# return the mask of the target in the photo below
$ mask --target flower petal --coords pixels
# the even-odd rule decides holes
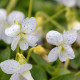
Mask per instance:
[[[5,60],[7,61],[3,61],[0,65],[1,69],[6,73],[8,74],[12,74],[16,72],[17,72],[18,68],[20,68],[20,65],[17,61],[13,60]]]
[[[37,37],[31,34],[32,35],[27,35],[27,37],[28,45],[32,47],[36,46],[38,44],[36,44],[38,40]]]
[[[69,30],[71,31],[66,31],[63,35],[64,40],[68,45],[69,43],[69,45],[74,43],[76,41],[77,37],[77,32],[74,30]]]
[[[5,32],[6,35],[12,37],[14,37],[18,35],[20,31],[20,26],[16,24],[13,25],[9,28],[6,29]]]
[[[16,19],[20,24],[22,22],[25,17],[23,13],[19,11],[12,11],[8,16],[8,22],[11,24],[13,24]]]
[[[10,79],[11,80],[26,80],[23,76],[18,73],[16,73],[12,75]]]
[[[66,61],[67,57],[68,57],[67,52],[60,52],[59,57],[60,61],[62,61],[62,62]]]
[[[67,0],[62,0],[62,2],[65,6],[70,7],[72,7],[76,5],[76,0],[69,0],[65,1]]]
[[[23,20],[22,25],[22,31],[24,31],[26,33],[30,33],[34,31],[36,27],[37,23],[36,19],[33,17],[29,18],[27,18]]]
[[[11,49],[14,51],[15,50],[20,39],[20,37],[18,36],[14,38],[11,45]]]
[[[32,67],[32,65],[30,64],[23,64],[20,68],[17,73],[24,73],[22,72],[27,71],[31,69]]]
[[[68,45],[66,45],[65,48],[67,52],[69,58],[72,59],[76,56],[75,55],[73,49]]]
[[[58,44],[62,43],[63,39],[62,35],[58,32],[56,31],[49,31],[46,36],[47,42],[54,45],[58,45]]]
[[[7,14],[5,9],[0,9],[0,22],[3,21],[5,21],[7,17]]]
[[[31,75],[30,71],[25,71],[27,72],[23,72],[22,75],[26,80],[34,80],[32,76]]]
[[[13,39],[13,38],[8,36],[3,33],[2,36],[2,40],[8,44],[12,44],[11,43]]]
[[[19,42],[19,46],[21,50],[27,50],[28,49],[28,45],[27,40],[23,40]]]
[[[56,47],[52,49],[49,54],[48,57],[49,62],[53,62],[54,61],[58,58],[59,54],[59,49],[60,48]]]

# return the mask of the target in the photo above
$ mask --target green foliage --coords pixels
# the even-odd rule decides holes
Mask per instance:
[[[0,53],[0,62],[4,61],[5,60],[10,59],[11,51],[12,50],[8,47]]]
[[[34,79],[35,80],[48,80],[47,77],[47,75],[44,69],[39,66],[33,66],[33,68],[31,70],[32,75]]]
[[[80,80],[80,76],[74,76],[74,74],[72,73],[70,74],[63,75],[50,79],[51,80]]]

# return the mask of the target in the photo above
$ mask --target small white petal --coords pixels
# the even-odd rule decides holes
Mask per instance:
[[[25,17],[23,13],[19,11],[15,11],[11,12],[8,16],[8,22],[11,24],[13,24],[16,19],[20,24],[22,22]]]
[[[32,76],[31,75],[30,71],[25,71],[27,72],[23,72],[22,75],[26,80],[34,80]]]
[[[80,30],[80,22],[74,22],[73,25],[73,29],[76,30]]]
[[[66,45],[65,48],[67,52],[69,58],[72,59],[75,57],[74,51],[73,50],[70,46]]]
[[[66,31],[63,35],[64,40],[68,45],[69,43],[69,45],[74,43],[76,41],[77,37],[77,32],[74,30],[69,30],[71,31]]]
[[[23,20],[22,25],[22,31],[24,31],[26,33],[30,33],[34,31],[36,27],[37,23],[36,19],[33,17],[29,18],[27,18]]]
[[[60,52],[59,53],[59,49],[60,48],[56,47],[52,49],[49,54],[48,57],[49,62],[51,62],[55,61],[58,57]]]
[[[65,6],[70,7],[72,7],[76,5],[76,0],[62,0],[62,2]]]
[[[13,38],[8,36],[3,33],[2,36],[2,40],[8,44],[12,44],[11,43],[13,39]]]
[[[49,31],[46,36],[47,42],[54,45],[57,45],[62,43],[63,39],[62,35],[58,32],[56,31]]]
[[[59,57],[60,61],[64,62],[64,60],[65,62],[68,56],[66,50],[65,52],[61,52],[59,53]]]
[[[27,40],[22,40],[19,42],[19,46],[21,50],[27,50],[28,49],[28,45]]]
[[[1,69],[6,73],[8,74],[12,74],[16,72],[17,72],[18,68],[20,68],[20,65],[17,61],[13,60],[5,60],[7,61],[3,61],[0,65]]]
[[[16,73],[12,75],[10,79],[11,80],[26,80],[23,76],[18,73]]]
[[[3,21],[5,21],[7,17],[7,14],[5,9],[0,9],[0,22]]]
[[[14,38],[11,45],[11,49],[14,51],[15,50],[20,39],[20,37],[18,36]]]
[[[22,72],[27,71],[31,69],[32,67],[32,65],[30,64],[23,64],[20,68],[17,73],[24,73]]]
[[[28,45],[32,47],[36,46],[38,44],[36,44],[38,40],[36,36],[32,35],[26,35],[27,39]]]
[[[14,37],[18,35],[20,31],[20,26],[16,24],[13,25],[9,28],[6,29],[5,32],[6,35],[12,37]]]

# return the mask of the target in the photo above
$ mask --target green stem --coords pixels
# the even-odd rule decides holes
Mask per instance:
[[[29,9],[28,15],[29,19],[31,17],[32,5],[32,1],[34,0],[30,0]]]
[[[60,24],[53,20],[50,22],[63,32],[65,30]]]
[[[19,53],[19,45],[17,45],[17,47],[16,52]]]
[[[68,57],[64,65],[64,68],[68,68],[68,67],[70,60]]]
[[[54,76],[56,76],[59,71],[61,67],[62,62],[60,60],[59,63],[53,75]]]
[[[52,20],[53,19],[54,19],[58,16],[63,12],[67,10],[67,8],[63,8],[65,9],[62,9],[57,13],[53,15],[45,21],[44,22],[43,24],[45,24]],[[46,17],[48,16],[46,15],[42,12],[38,12],[37,15],[40,15],[41,14],[45,16]]]
[[[21,50],[21,54],[23,54],[23,52],[25,51]]]
[[[28,53],[27,57],[27,61],[28,63],[32,50],[33,52],[33,48],[31,48]]]
[[[54,20],[50,20],[52,19],[46,14],[42,12],[39,12],[37,15],[39,14],[44,16],[44,17],[48,19],[46,20],[52,21],[50,22],[63,32],[65,29],[59,24]],[[47,23],[44,22],[40,25],[43,25]]]
[[[55,73],[56,73],[60,70],[62,62],[60,61],[58,65],[56,71],[55,69]]]
[[[76,75],[73,76],[79,76],[80,75],[80,71],[74,74]]]
[[[18,1],[19,0],[10,0],[10,1],[6,9],[7,13],[9,14],[10,11],[14,8]]]

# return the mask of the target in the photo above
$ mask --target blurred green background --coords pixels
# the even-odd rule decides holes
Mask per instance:
[[[72,46],[75,52],[76,57],[72,60],[71,59],[68,67],[69,68],[64,68],[64,64],[63,62],[60,68],[59,67],[60,61],[58,60],[52,63],[49,63],[47,62],[38,55],[33,52],[31,53],[31,57],[29,63],[30,63],[34,66],[33,67],[31,71],[32,77],[33,75],[34,80],[80,80],[80,75],[76,76],[75,75],[80,69],[80,49],[79,45],[75,42]],[[42,12],[51,17],[53,15],[60,11],[63,7],[64,8],[66,7],[56,2],[56,0],[33,0],[32,12],[32,16],[36,16],[36,15],[38,12]],[[10,45],[6,44],[4,41],[0,40],[0,62],[1,62],[8,59],[15,59],[16,51],[13,52],[10,47]],[[43,41],[43,46],[46,50],[48,55],[49,51],[55,46],[53,46],[47,43],[46,39],[45,41],[45,36],[48,31],[52,30],[56,30],[60,32],[62,32],[54,23],[53,25],[50,21],[45,24],[41,26],[43,30],[43,38],[42,43]],[[20,11],[24,13],[26,17],[28,17],[29,1],[30,0],[18,0],[17,4],[13,7],[11,11],[16,10]],[[65,11],[59,15],[59,16],[54,19],[57,22],[62,26],[63,26],[63,28],[67,30],[67,25],[68,27],[66,16],[65,17],[66,11]],[[5,74],[0,68],[0,80],[9,80],[9,79],[11,75]],[[0,8],[2,8],[6,9],[10,1],[11,0],[0,0]],[[77,20],[80,20],[80,9],[76,7],[75,8],[76,16]],[[26,56],[28,51],[28,50],[24,52],[25,57]],[[44,18],[44,22],[46,20],[45,16]],[[70,10],[75,10],[73,9],[72,9]]]

